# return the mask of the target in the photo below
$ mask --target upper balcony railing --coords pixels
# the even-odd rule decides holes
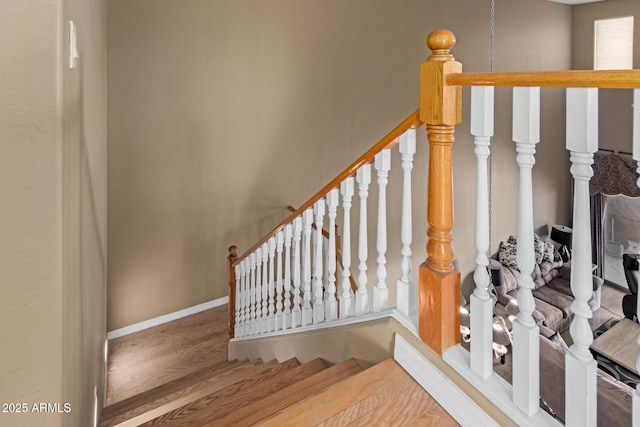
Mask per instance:
[[[574,179],[573,222],[573,254],[571,280],[573,318],[570,329],[573,343],[566,355],[565,414],[566,425],[595,426],[597,418],[597,365],[588,349],[593,339],[588,320],[593,316],[588,301],[592,293],[590,223],[588,191],[594,153],[597,149],[597,88],[634,88],[634,105],[640,105],[640,71],[565,71],[510,73],[462,73],[462,67],[449,52],[456,40],[450,31],[438,30],[428,35],[427,44],[433,53],[421,67],[420,108],[240,257],[230,252],[230,334],[238,338],[330,322],[389,308],[389,287],[387,283],[387,193],[391,151],[397,145],[402,160],[400,254],[401,273],[396,286],[398,310],[409,316],[418,302],[419,333],[424,342],[447,360],[445,352],[460,343],[460,273],[454,270],[452,245],[453,205],[452,147],[455,137],[455,126],[462,121],[462,86],[471,86],[471,125],[477,161],[476,250],[475,289],[471,298],[471,338],[468,368],[475,384],[483,393],[493,376],[493,302],[489,289],[489,232],[488,163],[493,126],[493,86],[513,86],[513,134],[519,171],[517,266],[519,271],[517,304],[519,311],[513,323],[513,378],[512,393],[513,408],[500,407],[518,423],[532,425],[539,421],[540,383],[539,327],[533,316],[535,308],[533,293],[534,245],[532,175],[540,132],[540,87],[567,87],[567,149],[571,154],[571,173]],[[416,151],[416,128],[425,123],[429,148],[427,259],[419,268],[419,286],[417,290],[410,275],[412,229],[411,172]],[[369,287],[367,212],[372,173],[377,182],[375,283]],[[358,201],[358,274],[352,273],[351,208],[354,201]],[[336,226],[338,207],[342,205],[342,268],[336,265]],[[634,110],[634,158],[640,167],[640,108]],[[633,393],[634,425],[640,425],[640,392]],[[326,213],[328,220],[328,239],[320,235]],[[353,293],[350,283],[354,278],[358,288]]]
[[[458,64],[449,58],[439,70],[437,86],[444,99],[429,95],[421,107],[434,105],[430,100],[434,98],[450,112],[432,114],[443,121],[457,109],[460,86],[472,86],[470,126],[474,141],[477,162],[476,249],[475,289],[471,297],[470,316],[470,369],[480,378],[487,380],[493,375],[493,353],[494,303],[489,294],[489,207],[487,170],[494,119],[493,86],[513,87],[513,137],[516,147],[519,176],[517,248],[518,285],[517,306],[519,311],[513,322],[512,368],[513,402],[519,411],[516,416],[523,413],[530,419],[538,414],[540,398],[540,329],[533,316],[536,307],[533,295],[534,285],[532,278],[535,262],[534,239],[532,171],[535,164],[536,145],[540,142],[540,87],[566,87],[566,147],[570,154],[571,164],[570,172],[573,177],[573,255],[571,267],[571,291],[574,298],[571,308],[573,315],[570,328],[572,344],[565,358],[564,419],[567,425],[596,426],[598,418],[597,364],[590,351],[593,336],[589,323],[592,313],[588,302],[592,295],[589,181],[592,175],[593,154],[598,150],[598,88],[634,88],[634,105],[640,105],[640,70],[618,71],[569,71],[502,73],[461,73]],[[444,31],[430,34],[428,43],[431,48],[435,39],[443,57],[456,42],[452,33]],[[634,109],[634,156],[640,170],[640,107]],[[640,425],[640,393],[636,390],[633,395],[634,425]],[[423,86],[423,93],[430,91]]]

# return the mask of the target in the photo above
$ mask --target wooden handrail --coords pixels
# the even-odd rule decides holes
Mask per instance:
[[[252,253],[264,243],[274,236],[297,217],[323,197],[331,190],[339,185],[343,180],[352,175],[364,164],[372,162],[376,154],[386,148],[391,148],[398,144],[398,138],[406,131],[410,128],[422,126],[422,122],[419,117],[419,110],[416,110],[377,143],[355,161],[311,198],[300,206],[295,212],[290,215],[269,233],[241,255],[234,263],[234,265],[241,261]]]
[[[446,84],[450,86],[498,86],[563,87],[588,88],[608,88],[627,89],[640,88],[640,70],[567,70],[569,71],[527,72],[485,72],[451,73],[446,76]]]

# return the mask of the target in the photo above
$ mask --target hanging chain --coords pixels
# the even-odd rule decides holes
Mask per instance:
[[[495,21],[495,0],[490,0],[490,71],[493,72],[494,70],[494,45],[495,37],[494,39]]]
[[[489,64],[490,72],[494,72],[494,55],[495,11],[495,0],[490,0],[490,57]],[[488,175],[489,179],[488,188],[489,221],[489,250],[491,254],[492,249],[491,245],[492,239],[492,156],[489,154],[488,163]],[[490,145],[491,143],[491,138],[490,139]]]

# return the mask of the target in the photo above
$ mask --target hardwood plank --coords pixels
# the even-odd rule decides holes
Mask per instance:
[[[227,399],[233,401],[237,395],[244,392],[251,396],[261,383],[266,382],[282,373],[299,366],[299,362],[295,359],[291,359],[243,380],[234,383],[226,387],[163,415],[141,425],[145,426],[192,425],[201,425],[205,422],[211,421],[207,417],[216,415],[219,411],[223,411],[228,402]],[[211,408],[204,412],[203,408]]]
[[[186,375],[195,371],[227,360],[228,348],[228,342],[218,343],[212,336],[210,339],[185,346],[183,350],[168,351],[163,356],[152,359],[145,359],[134,352],[129,356],[138,363],[132,363],[125,366],[110,365],[108,371],[108,385],[112,393],[108,393],[109,405],[167,382]]]
[[[173,353],[183,351],[192,345],[207,341],[218,344],[228,342],[228,337],[225,331],[213,330],[207,325],[203,325],[185,330],[182,334],[161,335],[155,336],[148,336],[143,339],[137,339],[128,345],[115,350],[111,355],[109,363],[110,367],[121,366],[129,366],[133,363],[137,363],[141,360],[148,362],[154,359],[165,356],[169,353]],[[132,354],[136,354],[136,358],[129,357]]]
[[[319,426],[337,426],[364,427],[372,425],[405,425],[416,417],[426,413],[431,414],[433,419],[437,419],[443,426],[458,425],[440,405],[405,372],[397,377],[389,384],[381,388],[371,395],[325,421]]]
[[[129,347],[139,347],[139,342],[144,342],[144,348],[149,345],[159,336],[170,338],[175,336],[180,337],[186,335],[192,335],[194,330],[203,327],[209,333],[222,331],[226,328],[225,324],[227,321],[226,305],[204,311],[153,327],[118,338],[109,341],[109,347],[110,353],[117,353],[122,351]]]
[[[130,351],[136,351],[138,355],[144,352],[146,358],[164,354],[167,349],[175,350],[182,348],[187,344],[191,343],[206,335],[215,335],[219,337],[221,342],[228,341],[228,335],[224,326],[226,319],[222,310],[218,308],[199,313],[122,337],[109,341],[109,354],[111,362],[129,359]]]
[[[274,394],[285,388],[324,370],[328,367],[322,359],[318,358],[299,366],[279,374],[262,383],[258,384],[253,388],[240,391],[231,398],[226,399],[222,406],[212,411],[207,407],[197,418],[197,425],[219,425],[218,419],[243,408],[253,402]]]
[[[315,425],[322,422],[348,407],[367,397],[381,387],[393,381],[396,376],[405,372],[393,359],[388,359],[365,371],[333,385],[322,392],[301,401],[256,424],[262,426],[284,426]]]
[[[268,396],[253,402],[226,415],[207,425],[212,427],[217,426],[251,425],[305,398],[320,392],[331,385],[363,371],[354,359],[349,359],[290,385]]]
[[[166,383],[142,393],[123,400],[104,408],[102,412],[102,420],[107,421],[114,417],[131,410],[172,392],[189,386],[231,368],[241,366],[248,362],[237,363],[227,362],[222,362],[199,370],[182,377]]]
[[[459,426],[459,424],[445,411],[446,416],[443,416],[438,413],[434,413],[428,412],[407,422],[404,426],[409,427],[438,427]]]
[[[108,369],[112,372],[117,372],[123,370],[139,369],[151,366],[156,369],[160,364],[171,364],[173,359],[188,359],[197,355],[207,348],[227,348],[228,343],[227,339],[222,337],[218,334],[210,333],[199,337],[189,337],[193,339],[182,342],[174,342],[169,345],[158,352],[152,352],[142,349],[127,350],[126,357],[113,358],[108,365]]]
[[[403,376],[398,376],[386,385],[378,389],[367,397],[352,405],[321,423],[317,426],[345,426],[357,421],[361,417],[363,417],[380,406],[385,406],[389,401],[395,403],[393,399],[397,394],[405,395],[401,387],[405,386],[406,380]]]
[[[191,403],[198,400],[219,392],[226,388],[231,386],[236,383],[246,380],[266,370],[272,369],[278,366],[277,360],[274,360],[267,363],[247,367],[231,374],[220,377],[214,377],[192,387],[177,392],[171,395],[161,399],[161,405],[154,408],[121,423],[118,425],[122,427],[129,426],[138,426]]]
[[[170,404],[175,400],[180,399],[184,401],[186,396],[191,396],[195,400],[220,388],[259,372],[264,364],[260,360],[232,364],[220,369],[219,364],[198,371],[140,394],[124,400],[105,408],[102,413],[100,427],[107,427],[114,426],[125,421],[154,410],[155,416],[147,417],[144,422],[182,405],[176,406]]]

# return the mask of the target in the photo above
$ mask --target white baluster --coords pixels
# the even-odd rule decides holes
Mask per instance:
[[[519,312],[513,324],[513,402],[525,413],[530,416],[538,412],[539,407],[539,329],[532,316],[535,309],[535,303],[532,293],[534,285],[531,275],[535,263],[533,227],[532,178],[532,169],[535,163],[535,146],[539,141],[539,125],[540,109],[539,88],[515,87],[513,91],[513,139],[516,143],[517,161],[520,170],[519,185],[517,258],[519,273],[517,278],[519,287],[517,298]]]
[[[262,314],[261,323],[260,327],[259,332],[263,333],[268,331],[268,298],[269,282],[268,269],[269,247],[267,241],[261,247],[263,260],[262,279]]]
[[[338,303],[336,297],[336,253],[336,223],[337,209],[339,202],[339,189],[331,189],[327,195],[326,199],[329,222],[328,260],[327,265],[327,297],[325,305],[325,317],[327,321],[338,319]]]
[[[571,276],[571,288],[574,298],[571,308],[574,317],[569,328],[574,342],[566,354],[565,387],[566,426],[596,427],[597,422],[597,365],[589,349],[593,341],[593,336],[588,320],[593,316],[588,302],[592,295],[591,233],[589,181],[593,174],[593,155],[598,149],[598,89],[588,89],[568,88],[566,94],[566,148],[570,151],[572,165],[570,170],[574,179],[574,195]]]
[[[284,292],[283,297],[284,301],[283,318],[283,329],[291,328],[292,323],[291,320],[291,252],[293,229],[292,224],[287,224],[284,229],[284,234],[285,242],[284,240],[285,251],[284,255],[285,259],[284,274]]]
[[[252,333],[258,334],[262,332],[262,277],[261,270],[262,272],[263,259],[262,248],[260,247],[255,250],[256,258],[256,287],[255,291],[256,299],[255,310],[256,314],[255,319],[254,332]]]
[[[283,318],[283,259],[284,233],[280,230],[276,235],[277,264],[276,295],[276,307],[275,330],[282,330],[284,325]]]
[[[241,289],[242,285],[241,274],[241,263],[237,263],[234,268],[235,268],[236,288],[235,300],[236,304],[235,309],[235,316],[234,337],[239,337],[240,335],[241,318],[240,314],[241,310]]]
[[[292,327],[295,328],[301,325],[301,317],[302,313],[301,308],[301,298],[300,294],[301,290],[301,252],[302,218],[297,216],[293,222],[293,299],[292,322]]]
[[[269,246],[269,287],[268,292],[269,296],[268,313],[268,320],[267,331],[271,331],[275,330],[275,263],[276,237],[271,237],[268,242]]]
[[[371,164],[365,164],[359,168],[356,174],[356,179],[358,183],[360,203],[359,228],[359,244],[358,248],[359,262],[358,288],[355,296],[356,308],[355,306],[356,315],[360,315],[369,312],[370,308],[369,298],[367,286],[368,282],[367,270],[368,244],[367,208],[368,188],[371,181]]]
[[[254,252],[249,255],[250,263],[250,270],[249,293],[250,314],[249,323],[249,334],[256,334],[256,308],[255,310],[256,302],[256,267],[257,263],[256,258],[256,253]]]
[[[314,274],[313,291],[313,323],[319,323],[324,321],[323,283],[323,238],[322,234],[323,222],[325,211],[325,201],[322,199],[314,204],[314,211],[316,230],[316,237]]]
[[[637,172],[639,176],[637,183],[638,187],[640,187],[640,89],[634,89],[633,114],[633,158],[637,163]],[[636,388],[633,394],[633,426],[640,426],[640,382],[636,387]],[[639,354],[636,364],[636,368],[640,373],[640,356]],[[640,344],[640,333],[637,339],[638,346]]]
[[[343,224],[342,247],[342,274],[341,289],[339,303],[339,318],[345,318],[351,316],[353,312],[353,302],[350,278],[351,276],[350,270],[351,262],[350,211],[352,204],[352,198],[354,194],[354,177],[347,177],[341,184],[340,189],[343,201]]]
[[[492,372],[493,364],[493,353],[492,349],[493,333],[492,321],[493,315],[493,302],[488,292],[488,288],[490,281],[488,270],[489,260],[487,256],[490,238],[489,233],[488,161],[490,153],[490,138],[493,134],[494,120],[494,87],[471,87],[471,132],[474,136],[475,154],[477,159],[476,190],[476,221],[475,225],[476,263],[474,278],[476,287],[470,298],[471,310],[471,347],[470,366],[480,377],[487,379]]]
[[[413,157],[416,151],[416,130],[412,128],[406,131],[399,139],[399,151],[401,155],[403,174],[402,199],[401,222],[401,238],[402,246],[401,253],[402,257],[401,262],[401,273],[400,277],[397,281],[397,307],[400,312],[407,316],[412,315],[415,311],[415,302],[417,298],[417,293],[415,289],[415,285],[411,279],[410,275],[412,266],[411,267],[412,220],[412,196],[411,173],[413,166]]]
[[[379,189],[378,200],[377,245],[377,281],[374,287],[373,298],[373,311],[375,312],[383,310],[389,306],[389,290],[386,281],[387,274],[386,267],[387,232],[386,209],[386,188],[388,181],[388,173],[390,169],[391,161],[391,154],[389,149],[384,149],[375,156],[375,168],[377,172],[377,181]]]
[[[312,308],[311,304],[312,298],[311,275],[311,237],[313,217],[313,211],[311,207],[303,213],[304,248],[303,286],[302,326],[308,325],[312,323]]]

